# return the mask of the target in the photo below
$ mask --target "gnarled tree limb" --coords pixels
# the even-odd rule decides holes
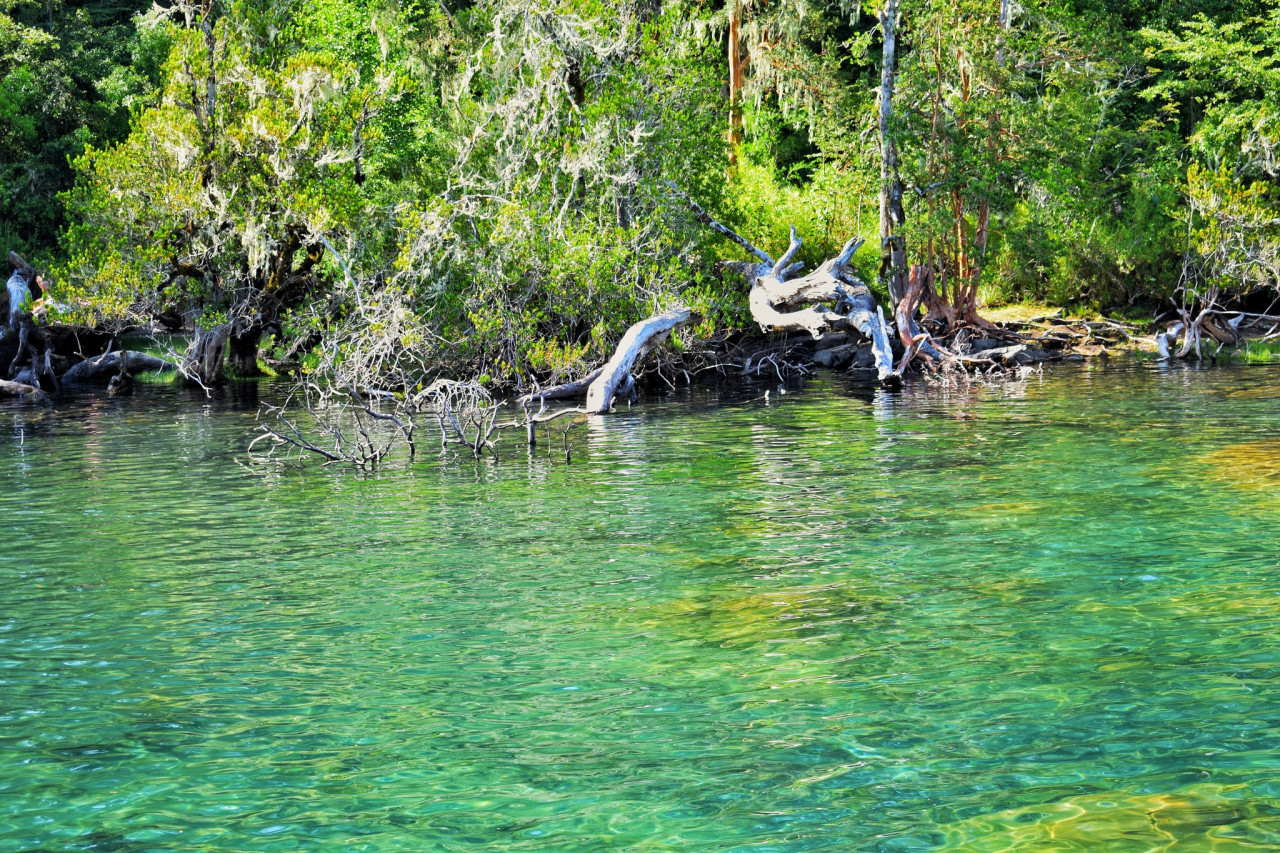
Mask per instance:
[[[633,385],[632,366],[651,349],[655,339],[693,320],[693,312],[687,308],[679,308],[655,315],[631,326],[621,340],[613,356],[587,390],[585,409],[590,413],[600,414],[607,413],[620,389],[628,389]]]
[[[817,340],[836,328],[853,327],[871,341],[879,380],[888,385],[898,385],[900,377],[893,364],[888,325],[869,288],[848,272],[848,265],[863,241],[856,237],[848,241],[837,256],[826,261],[814,272],[799,278],[791,278],[803,268],[800,263],[790,263],[801,247],[801,240],[793,226],[789,248],[775,263],[767,254],[712,218],[687,195],[668,184],[692,209],[699,220],[752,253],[761,263],[745,271],[751,287],[747,298],[753,319],[766,331],[805,331]]]

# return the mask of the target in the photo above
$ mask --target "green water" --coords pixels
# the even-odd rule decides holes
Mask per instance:
[[[257,406],[252,385],[207,402],[170,387],[143,386],[131,400],[81,399],[53,409],[0,404],[0,814],[0,851],[281,850],[1280,850],[1280,373],[1266,367],[1193,370],[1132,366],[1073,370],[978,392],[913,387],[897,395],[859,391],[828,377],[758,402],[764,386],[689,391],[577,428],[572,465],[507,446],[498,466],[455,457],[370,476],[333,468],[245,467],[244,449]]]

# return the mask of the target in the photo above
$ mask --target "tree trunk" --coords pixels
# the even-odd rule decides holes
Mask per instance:
[[[603,372],[603,368],[598,368],[578,379],[547,388],[531,392],[520,399],[521,404],[526,406],[536,400],[543,401],[568,399],[582,397],[586,393],[590,386]]]
[[[228,341],[228,360],[238,376],[242,378],[254,377],[263,375],[258,365],[257,358],[263,329],[259,326],[255,326],[239,334],[230,334]]]
[[[904,372],[915,356],[920,353],[933,363],[941,362],[944,356],[917,325],[915,316],[923,294],[935,292],[932,285],[933,269],[920,265],[914,265],[910,271],[904,297],[895,310],[899,335],[904,347],[904,352],[898,368],[900,374]]]
[[[644,357],[658,338],[676,328],[690,322],[694,318],[689,308],[679,308],[655,315],[630,327],[621,340],[613,356],[587,390],[585,407],[589,413],[602,414],[609,412],[616,394],[627,392],[635,386],[632,371],[633,365]]]
[[[742,109],[741,104],[743,84],[744,79],[740,40],[742,9],[742,0],[729,0],[728,7],[729,22],[728,27],[729,104],[730,110],[730,124],[728,138],[730,165],[732,169],[737,163],[737,147],[741,144],[742,130]]]
[[[61,382],[68,384],[100,384],[105,385],[115,376],[123,373],[131,375],[142,372],[160,372],[177,369],[177,365],[169,361],[143,353],[132,351],[119,351],[108,353],[87,359],[73,366],[62,375]]]
[[[6,291],[8,303],[7,324],[15,328],[18,321],[25,313],[27,306],[42,295],[36,271],[17,252],[9,251],[8,260],[13,272],[6,282]]]
[[[899,15],[899,0],[885,0],[879,16],[883,39],[881,80],[879,110],[879,128],[881,148],[881,184],[879,226],[881,246],[881,275],[895,308],[902,300],[906,288],[907,262],[905,241],[899,232],[905,221],[905,213],[902,200],[903,190],[898,171],[897,152],[891,129],[893,95],[896,81],[896,40]]]
[[[207,387],[224,385],[226,381],[224,366],[229,330],[228,325],[224,324],[210,329],[196,328],[196,334],[188,349],[180,371],[189,381]]]

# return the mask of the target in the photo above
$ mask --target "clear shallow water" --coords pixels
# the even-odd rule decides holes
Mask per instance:
[[[55,410],[0,404],[0,750],[0,850],[293,850],[1278,850],[1280,839],[1280,373],[1265,368],[1201,371],[1133,366],[1062,371],[1021,385],[967,393],[914,388],[895,396],[850,390],[834,377],[811,382],[764,407],[760,387],[686,393],[576,430],[574,463],[525,457],[513,441],[497,467],[456,458],[367,477],[338,469],[244,468],[257,391],[250,385],[206,404],[170,387],[143,387],[132,400],[84,400]]]

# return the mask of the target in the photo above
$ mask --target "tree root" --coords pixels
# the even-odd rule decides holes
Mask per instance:
[[[879,381],[887,387],[901,384],[901,372],[894,367],[889,337],[889,327],[869,288],[849,272],[848,265],[863,241],[860,237],[849,240],[837,256],[826,261],[814,272],[800,278],[793,278],[803,267],[802,263],[792,263],[803,243],[792,226],[789,248],[776,260],[724,225],[713,219],[687,195],[669,183],[669,187],[689,205],[698,220],[745,249],[760,262],[740,265],[749,282],[748,304],[753,318],[765,332],[805,331],[815,340],[821,340],[829,333],[848,328],[860,333],[871,342]]]

